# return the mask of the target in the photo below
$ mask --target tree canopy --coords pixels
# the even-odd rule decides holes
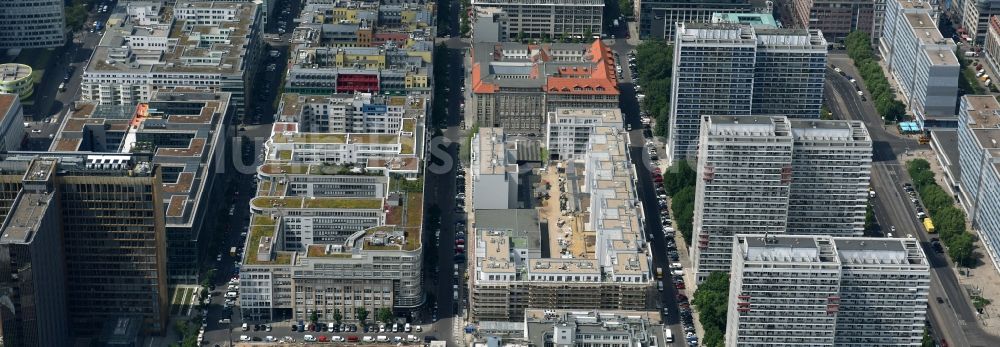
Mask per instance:
[[[903,120],[906,115],[906,105],[896,99],[881,68],[874,59],[869,33],[855,31],[846,36],[845,43],[849,56],[853,61],[860,74],[861,79],[867,88],[878,112],[887,122]]]
[[[705,336],[703,340],[703,345],[711,347],[724,347],[724,333],[726,326],[728,303],[729,287],[730,283],[728,274],[723,272],[713,272],[700,284],[694,295],[693,304],[698,308],[699,314],[699,320],[705,332]]]

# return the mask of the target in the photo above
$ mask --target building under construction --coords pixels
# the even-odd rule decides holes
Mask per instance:
[[[475,236],[470,238],[469,249],[471,318],[476,321],[523,321],[526,309],[639,310],[646,308],[646,297],[652,297],[653,277],[650,273],[649,258],[640,220],[641,208],[636,201],[625,134],[618,127],[598,127],[590,138],[589,151],[579,160],[562,162],[545,170],[537,195],[553,195],[540,201],[537,207],[526,209],[476,209],[471,225],[475,227]]]

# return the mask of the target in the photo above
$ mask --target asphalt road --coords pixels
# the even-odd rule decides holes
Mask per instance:
[[[872,185],[876,192],[874,211],[883,233],[889,233],[893,225],[897,231],[893,237],[904,237],[911,235],[919,239],[931,266],[931,282],[928,319],[938,339],[945,338],[953,346],[1000,346],[1000,339],[984,332],[978,324],[975,312],[950,268],[951,264],[944,254],[936,253],[929,244],[929,237],[915,215],[915,208],[902,188],[902,183],[911,182],[905,169],[896,157],[905,155],[908,150],[927,147],[911,139],[903,138],[886,131],[878,114],[871,102],[862,101],[850,81],[828,68],[825,97],[833,114],[847,119],[864,121],[874,142],[874,157]],[[837,66],[856,79],[860,77],[848,59],[830,59]],[[945,303],[937,303],[936,297],[941,297]]]
[[[610,45],[622,61],[623,77],[619,84],[620,98],[619,104],[624,120],[633,130],[629,132],[630,156],[635,168],[638,196],[643,206],[645,232],[650,244],[653,260],[651,267],[664,269],[664,290],[651,293],[657,300],[654,304],[658,309],[667,308],[669,314],[663,319],[673,332],[675,342],[667,345],[685,346],[676,295],[680,292],[672,285],[673,281],[669,266],[671,262],[667,255],[666,239],[660,219],[656,189],[652,181],[651,172],[653,166],[645,148],[646,140],[643,135],[640,117],[640,109],[627,60],[627,53],[635,48],[624,39],[612,40]],[[617,37],[624,37],[623,30],[615,33]],[[628,28],[625,24],[621,29]]]
[[[35,86],[34,105],[25,109],[25,122],[31,122],[31,128],[28,132],[27,150],[35,150],[44,151],[48,149],[51,138],[57,132],[59,125],[74,101],[78,100],[80,96],[80,85],[82,81],[82,75],[91,56],[94,48],[99,43],[102,32],[93,33],[86,28],[75,34],[72,40],[63,47],[53,49],[49,66],[42,77],[41,81]],[[106,21],[110,15],[110,11],[105,13],[92,13],[86,22],[89,27],[94,21]],[[70,80],[65,83],[65,90],[60,91],[58,87],[64,80],[66,72],[72,66],[74,70]]]

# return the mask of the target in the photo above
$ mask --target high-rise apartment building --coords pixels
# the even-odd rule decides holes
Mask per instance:
[[[706,116],[703,121],[697,170],[699,179],[695,195],[693,260],[699,281],[713,271],[729,271],[731,257],[732,235],[761,233],[816,234],[846,236],[862,236],[869,181],[871,176],[872,144],[870,137],[862,123],[843,121],[795,120],[777,116],[751,116],[743,117],[721,116]]]
[[[786,5],[791,11],[791,23],[797,27],[820,30],[829,42],[842,42],[851,31],[861,31],[871,35],[872,43],[879,37],[884,13],[884,1],[878,0],[787,0],[778,2]]]
[[[599,39],[589,45],[556,43],[536,45],[506,42],[500,43],[477,43],[472,46],[473,65],[470,76],[474,118],[466,123],[476,123],[482,127],[501,127],[506,133],[544,136],[547,112],[559,108],[586,108],[617,109],[619,92],[612,50]]]
[[[863,236],[866,207],[868,203],[868,191],[872,170],[873,144],[869,133],[862,122],[842,121],[791,120],[793,146],[792,165],[792,179],[789,199],[787,229],[789,234],[806,235]]]
[[[561,37],[591,39],[602,32],[603,17],[605,2],[600,0],[559,0],[537,1],[515,0],[473,0],[472,4],[475,9],[483,9],[498,8],[506,14],[508,19],[506,32],[510,35],[507,39],[513,39],[520,36],[539,39],[544,38],[556,39]],[[584,37],[589,34],[593,37]]]
[[[926,317],[930,280],[929,265],[917,239],[849,238],[822,236],[761,235],[736,235],[734,244],[727,319],[726,346],[740,347],[786,345],[835,346],[920,346]]]
[[[699,145],[699,162],[696,175],[700,180],[696,187],[693,228],[695,245],[692,257],[699,280],[713,271],[729,271],[732,252],[733,235],[740,233],[784,232],[787,228],[788,199],[792,176],[792,160],[793,144],[790,122],[784,117],[747,116],[743,117],[723,116],[704,117]]]
[[[146,332],[160,333],[165,331],[168,317],[166,255],[166,236],[164,218],[164,205],[160,198],[163,188],[160,167],[150,164],[149,159],[127,154],[116,155],[70,154],[10,154],[0,162],[0,197],[21,196],[21,202],[26,197],[41,203],[9,205],[5,218],[11,221],[27,213],[42,217],[40,221],[53,224],[39,224],[35,242],[42,243],[50,227],[60,232],[62,255],[60,260],[65,268],[65,283],[45,282],[46,286],[64,285],[70,332],[78,336],[98,333],[104,323],[122,316],[141,317]],[[51,270],[55,265],[48,262],[58,254],[49,254],[32,265]],[[32,317],[18,315],[16,319],[22,319],[22,333]],[[45,279],[58,280],[57,275],[49,274],[35,280]],[[54,289],[37,287],[37,296]],[[40,192],[43,188],[54,197],[46,198]],[[56,311],[38,312],[55,318]],[[5,222],[5,229],[18,226]],[[51,209],[44,212],[32,209]]]
[[[700,0],[696,1],[678,0],[637,0],[634,10],[634,15],[638,20],[638,30],[640,39],[661,39],[669,42],[675,40],[676,23],[682,22],[689,23],[706,23],[710,22],[714,13],[730,13],[734,14],[749,13],[753,11],[754,7],[749,0]]]
[[[888,70],[894,78],[909,108],[920,122],[924,122],[926,126],[934,126],[938,120],[954,123],[960,67],[958,59],[954,53],[956,46],[952,39],[943,37],[938,29],[934,5],[927,2],[899,0],[887,0],[882,37],[879,41],[879,48]]]
[[[707,115],[747,116],[752,115],[783,115],[795,118],[818,118],[822,102],[827,51],[825,40],[820,32],[800,29],[787,29],[730,22],[725,20],[715,23],[678,23],[674,51],[670,114],[668,160],[675,161],[693,158],[696,151],[701,117]]]
[[[977,232],[984,245],[992,264],[1000,271],[1000,165],[1000,103],[991,95],[967,95],[962,97],[959,112],[958,145],[959,154],[961,203],[968,215],[973,227]]]
[[[66,27],[65,14],[65,3],[61,0],[8,0],[0,2],[0,49],[54,48],[65,45],[68,31]]]

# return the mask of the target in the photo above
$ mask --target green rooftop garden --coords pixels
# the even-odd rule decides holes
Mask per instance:
[[[290,150],[279,150],[277,153],[278,159],[283,160],[291,160],[292,155],[292,151]]]
[[[407,118],[402,120],[402,131],[405,132],[411,132],[411,133],[415,131],[416,119],[411,118]]]
[[[290,135],[275,134],[273,138],[275,143],[324,143],[341,144],[346,143],[347,135],[344,134],[312,133],[298,133]]]
[[[244,260],[246,264],[265,264],[272,263],[271,261],[263,262],[257,260],[257,254],[259,246],[263,237],[275,237],[275,230],[276,228],[269,217],[259,215],[254,217],[254,221],[255,223],[262,218],[266,220],[270,225],[261,225],[251,224],[249,239],[245,253]],[[275,257],[273,263],[282,263],[279,258]]]
[[[400,140],[401,149],[400,154],[414,154],[414,145],[415,139],[412,137],[401,137]]]
[[[382,199],[367,199],[345,198],[318,198],[314,199],[306,199],[304,208],[322,208],[345,209],[380,209],[382,206]]]
[[[325,245],[312,245],[308,247],[307,254],[308,257],[318,257],[341,258],[351,258],[352,254],[348,253],[336,252],[329,254],[325,252]]]

